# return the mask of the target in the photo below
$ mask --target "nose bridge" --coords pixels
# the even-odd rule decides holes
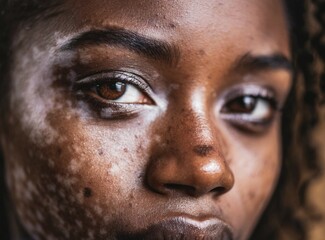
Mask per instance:
[[[176,141],[180,138],[182,143],[184,141],[184,137],[191,139],[192,145],[206,145],[207,142],[217,141],[218,139],[213,136],[216,129],[212,122],[211,115],[205,100],[206,98],[203,89],[199,89],[183,99],[179,98],[176,104],[175,103],[176,108],[171,109],[168,119],[169,125],[169,129],[173,129],[169,132],[170,138]]]
[[[183,109],[183,111],[177,116],[171,120],[168,135],[169,141],[178,151],[181,154],[193,153],[199,156],[205,156],[216,150],[215,148],[219,141],[218,137],[213,133],[217,130],[213,128],[213,127],[208,117],[201,114],[190,109]]]
[[[163,135],[165,143],[160,145],[160,149],[156,151],[150,165],[148,172],[149,185],[153,186],[156,191],[164,193],[178,192],[185,192],[191,195],[200,196],[211,191],[221,193],[228,191],[233,186],[233,175],[226,161],[223,153],[222,136],[218,132],[217,127],[210,114],[203,99],[192,98],[192,99],[187,98],[192,102],[182,103],[178,109],[172,109],[166,121],[168,125],[167,130]]]
[[[175,113],[170,113],[171,117],[168,119],[169,123],[169,133],[168,131],[169,142],[173,143],[175,148],[182,154],[194,154],[202,157],[210,155],[213,152],[220,154],[222,150],[221,143],[221,134],[218,134],[218,129],[211,113],[205,99],[204,92],[203,90],[192,93],[192,95],[181,102],[179,109],[175,109]]]

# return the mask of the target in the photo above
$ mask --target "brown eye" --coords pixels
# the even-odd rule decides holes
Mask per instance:
[[[253,112],[258,101],[259,100],[254,97],[250,96],[243,96],[245,97],[240,97],[233,100],[232,100],[225,105],[221,112],[224,113],[249,113]]]
[[[77,81],[76,86],[77,92],[79,96],[87,97],[84,99],[95,106],[94,107],[99,107],[102,109],[110,109],[113,107],[119,106],[119,110],[115,113],[121,112],[123,107],[128,109],[126,112],[133,108],[139,108],[139,105],[153,105],[155,104],[151,97],[153,93],[150,87],[143,78],[135,74],[116,71],[100,73],[86,77]]]
[[[265,123],[269,122],[273,119],[276,109],[276,104],[273,100],[265,98],[258,96],[253,96],[248,95],[242,96],[228,101],[224,105],[221,110],[223,117],[234,122],[235,121],[255,123]]]
[[[120,98],[125,94],[127,86],[125,85],[127,84],[117,81],[112,81],[112,82],[100,84],[96,85],[96,91],[99,96],[107,100],[116,100]]]
[[[147,94],[143,92],[141,88],[132,84],[125,82],[113,80],[107,80],[102,83],[98,83],[93,87],[91,88],[90,95],[101,101],[127,104],[153,104],[152,100],[148,96]]]

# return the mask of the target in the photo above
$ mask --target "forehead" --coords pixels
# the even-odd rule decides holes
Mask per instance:
[[[106,1],[102,0],[95,0],[90,2],[85,0],[64,0],[63,5],[71,7],[77,12],[75,13],[81,12],[86,13],[85,10],[89,13],[96,11],[98,16],[110,14],[112,18],[117,16],[121,19],[126,18],[132,19],[133,18],[145,20],[148,25],[153,25],[157,22],[154,20],[160,20],[160,22],[164,20],[168,21],[172,18],[176,21],[186,18],[201,22],[201,19],[205,21],[212,17],[209,21],[217,20],[221,20],[222,18],[250,16],[252,19],[261,15],[274,20],[276,22],[275,14],[282,11],[282,0],[227,0],[160,0],[156,1],[138,0],[110,0]]]
[[[114,25],[126,25],[127,27],[136,28],[161,29],[165,29],[181,27],[203,32],[207,30],[213,30],[227,32],[232,32],[236,30],[257,32],[267,34],[279,29],[285,23],[283,8],[282,0],[207,0],[203,1],[199,0],[162,0],[156,1],[134,0],[111,0],[107,1],[99,0],[90,1],[82,0],[66,0],[63,4],[62,8],[67,12],[74,13],[68,17],[79,21],[79,25],[88,25],[86,24],[103,25],[107,24]]]
[[[287,34],[287,24],[282,0],[207,0],[203,1],[199,0],[161,0],[157,1],[137,0],[95,0],[91,1],[83,0],[57,0],[53,1],[47,1],[34,7],[31,5],[35,12],[38,10],[47,17],[49,15],[55,19],[55,26],[61,26],[61,30],[65,30],[68,32],[74,32],[86,27],[99,28],[107,26],[114,26],[139,31],[144,34],[155,35],[164,35],[165,37],[176,32],[183,33],[182,37],[187,35],[182,30],[193,33],[197,32],[203,38],[208,38],[214,35],[226,35],[237,32],[243,35],[250,35],[252,39],[257,36],[268,38],[276,38],[278,34],[283,37],[277,44],[282,43]],[[48,28],[47,22],[45,25]]]

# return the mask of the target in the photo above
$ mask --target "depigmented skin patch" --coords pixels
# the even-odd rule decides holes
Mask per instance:
[[[11,129],[1,136],[6,164],[6,178],[12,201],[22,225],[34,239],[108,239],[113,240],[120,235],[134,234],[172,217],[181,217],[198,223],[204,220],[223,221],[230,226],[236,240],[248,239],[250,233],[272,194],[280,169],[280,116],[276,116],[272,124],[260,135],[244,134],[220,117],[219,106],[224,99],[225,92],[238,85],[249,84],[268,86],[275,90],[280,101],[284,102],[291,82],[286,78],[266,72],[262,74],[230,72],[234,62],[248,52],[261,55],[279,52],[289,57],[290,51],[286,21],[280,0],[209,0],[204,1],[182,0],[141,1],[66,0],[62,6],[63,12],[25,28],[23,23],[14,34],[8,105],[4,129]],[[164,42],[163,47],[170,47],[178,53],[176,63],[148,57],[157,53],[139,52],[119,44],[83,44],[76,49],[62,50],[62,45],[83,32],[96,29],[101,30],[112,29],[137,33],[142,39]],[[76,83],[99,73],[107,73],[113,70],[127,73],[140,78],[128,79],[143,95],[133,92],[131,99],[149,97],[152,104],[135,104],[134,108],[119,105],[107,107],[107,102],[88,99],[96,93],[96,85],[85,91]],[[121,109],[132,115],[127,117],[121,113]],[[199,237],[210,234],[205,230]],[[114,118],[115,111],[122,115]],[[199,239],[197,235],[187,239]]]

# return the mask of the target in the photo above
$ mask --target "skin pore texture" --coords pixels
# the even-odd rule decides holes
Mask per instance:
[[[6,166],[6,178],[11,198],[19,220],[28,233],[35,239],[247,239],[272,195],[281,168],[280,147],[281,108],[285,101],[291,85],[289,34],[284,9],[280,0],[216,0],[210,1],[178,0],[142,1],[65,0],[49,17],[19,26],[12,45],[13,53],[10,74],[8,109],[1,132],[1,144]]]

